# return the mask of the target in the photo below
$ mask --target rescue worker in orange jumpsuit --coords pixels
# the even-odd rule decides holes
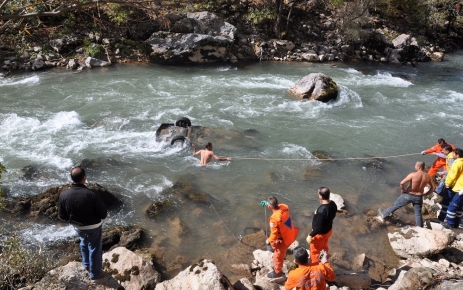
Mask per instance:
[[[270,196],[267,201],[262,201],[259,205],[268,207],[272,210],[272,214],[268,220],[270,228],[270,235],[266,241],[267,245],[270,245],[273,250],[273,255],[274,271],[267,274],[267,278],[276,278],[283,277],[284,273],[282,272],[284,260],[288,248],[295,240],[299,229],[293,226],[289,211],[289,207],[285,204],[279,204],[277,198],[273,196]]]
[[[431,154],[437,155],[438,153],[442,153],[443,147],[447,145],[447,146],[451,146],[454,151],[455,147],[455,146],[451,144],[446,142],[444,139],[440,138],[434,146],[425,150],[421,152],[422,155]],[[438,156],[438,157],[431,166],[428,172],[432,179],[434,176],[441,167],[444,167],[444,170],[447,170],[446,161],[446,159]]]
[[[337,210],[337,206],[334,202],[330,200],[330,190],[326,187],[320,187],[318,191],[318,196],[321,204],[315,213],[314,217],[312,221],[312,230],[309,234],[306,239],[310,246],[310,254],[312,262],[314,264],[317,260],[321,250],[328,252],[328,241],[332,233],[332,229],[333,221],[336,215]]]
[[[285,284],[285,290],[292,290],[294,287],[298,290],[327,290],[326,281],[330,282],[335,280],[335,273],[328,260],[326,254],[320,261],[312,262],[310,261],[308,253],[306,249],[302,247],[296,247],[293,252],[296,263],[298,267],[295,269],[289,272],[287,280]]]

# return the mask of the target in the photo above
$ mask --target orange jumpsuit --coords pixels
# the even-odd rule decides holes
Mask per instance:
[[[323,248],[327,252],[329,252],[328,241],[332,234],[332,227],[333,221],[336,215],[337,209],[336,204],[332,201],[328,202],[330,203],[320,205],[316,211],[312,223],[312,230],[309,234],[312,238],[310,245],[310,258],[313,263],[317,262],[320,253]]]
[[[444,167],[444,170],[447,170],[446,162],[445,158],[438,157],[434,162],[430,168],[428,172],[428,173],[431,177],[435,177],[434,176],[438,170],[442,167]],[[449,143],[445,143],[441,145],[437,143],[432,147],[430,148],[425,150],[426,154],[435,153],[442,153],[442,146],[443,146],[447,145],[451,146],[454,151],[455,147],[455,146]]]
[[[282,271],[284,260],[288,247],[293,243],[297,236],[298,228],[294,228],[289,212],[289,207],[285,204],[279,204],[279,208],[276,210],[274,210],[272,216],[268,220],[270,227],[270,235],[267,240],[274,251],[273,255],[274,269],[275,273],[279,273]]]
[[[308,265],[299,265],[296,269],[289,272],[287,280],[285,284],[285,290],[292,290],[295,286],[297,290],[326,290],[326,281],[334,281],[335,277],[335,274],[333,269],[329,262],[324,263],[318,262],[316,263],[312,263]]]
[[[330,231],[325,234],[318,234],[313,237],[312,236],[312,241],[310,245],[310,258],[312,262],[312,263],[317,262],[321,251],[323,249],[327,252],[329,251],[328,242],[332,234],[332,228]]]

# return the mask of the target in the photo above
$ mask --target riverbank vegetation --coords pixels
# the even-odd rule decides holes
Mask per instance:
[[[7,232],[4,227],[0,227],[0,290],[6,290],[17,289],[25,286],[29,283],[33,283],[38,281],[51,269],[57,266],[57,259],[53,257],[53,254],[42,250],[40,247],[26,247],[22,245],[18,236],[14,233]],[[0,187],[0,209],[5,208],[5,199]],[[2,173],[6,171],[5,167],[0,162],[0,186],[1,182]]]
[[[0,5],[0,44],[0,58],[15,55],[19,57],[24,51],[24,43],[33,43],[38,46],[53,39],[80,32],[93,33],[97,36],[112,37],[122,40],[121,53],[139,57],[145,53],[142,43],[160,26],[170,29],[172,23],[166,15],[207,10],[216,14],[237,27],[239,33],[264,35],[269,38],[284,39],[302,43],[308,36],[302,32],[307,28],[300,24],[308,19],[319,21],[315,26],[333,26],[342,37],[343,41],[358,45],[370,41],[372,29],[382,29],[388,38],[393,38],[402,33],[413,34],[421,45],[432,43],[448,50],[458,49],[463,43],[463,2],[451,0],[428,0],[424,1],[412,0],[279,0],[228,0],[212,1],[206,0],[184,1],[176,0],[172,1],[92,0],[45,1],[41,0],[33,1],[4,0]],[[94,47],[94,43],[85,43],[83,49],[89,55],[103,55],[104,47]],[[310,34],[311,39],[324,38],[314,30]],[[326,22],[325,16],[329,18]]]
[[[21,244],[19,237],[15,234],[5,234],[4,230],[0,230],[0,290],[8,290],[21,288],[34,283],[42,279],[45,274],[53,268],[57,266],[58,262],[51,252],[43,251],[38,247],[27,247]]]

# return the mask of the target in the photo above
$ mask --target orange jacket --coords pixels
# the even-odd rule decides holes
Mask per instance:
[[[425,150],[426,154],[435,153],[442,153],[442,147],[437,142],[434,146]],[[442,145],[447,145],[451,146],[454,151],[455,147],[455,146],[449,143],[446,143]],[[437,157],[440,158],[442,157]]]
[[[286,246],[290,246],[296,238],[298,233],[298,228],[294,227],[290,215],[289,211],[289,207],[285,204],[279,204],[279,209],[274,211],[272,215],[268,220],[270,228],[270,235],[268,239],[269,244],[270,243],[278,242],[282,241]]]
[[[329,262],[324,263],[318,262],[307,265],[299,265],[296,269],[289,272],[288,278],[285,284],[285,290],[292,290],[295,286],[297,290],[326,290],[326,281],[334,281],[335,277],[335,274]]]

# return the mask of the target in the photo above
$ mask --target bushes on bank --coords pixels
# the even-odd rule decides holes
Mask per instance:
[[[0,290],[11,290],[27,286],[40,280],[48,271],[56,266],[57,262],[50,254],[46,254],[39,249],[33,249],[27,248],[20,244],[19,237],[15,234],[6,236],[3,229],[0,232]]]
[[[10,234],[6,232],[4,228],[0,228],[0,290],[11,290],[19,288],[38,281],[52,268],[56,266],[57,261],[48,254],[43,253],[41,250],[27,248],[20,244],[19,237],[15,234]],[[0,187],[0,208],[5,207],[5,200]],[[0,162],[0,186],[1,184],[1,174],[6,171],[5,167]]]

